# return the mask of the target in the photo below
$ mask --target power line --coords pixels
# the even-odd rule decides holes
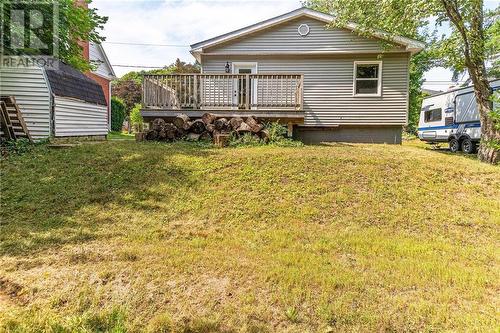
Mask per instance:
[[[148,68],[157,69],[161,69],[167,66],[168,65],[158,66],[150,66],[132,65],[116,64],[112,64],[112,66],[116,67],[120,67],[137,68]]]
[[[120,45],[124,45],[141,46],[146,46],[165,47],[178,47],[187,48],[191,47],[189,45],[175,44],[166,44],[146,43],[142,43],[122,42],[118,42],[104,41],[104,43]]]

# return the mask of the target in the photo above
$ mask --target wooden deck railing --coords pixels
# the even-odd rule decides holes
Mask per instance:
[[[143,94],[142,99],[143,107],[147,109],[178,110],[186,109],[197,110],[223,109],[238,110],[302,110],[303,90],[303,74],[296,74],[279,73],[275,74],[183,74],[161,75],[145,75],[143,83]]]

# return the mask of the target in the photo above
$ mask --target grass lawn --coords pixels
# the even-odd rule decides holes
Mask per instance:
[[[83,144],[66,151],[37,147],[34,152],[1,161],[0,280],[0,332],[74,332],[111,331],[216,332],[451,331],[498,332],[500,300],[500,167],[482,164],[470,157],[426,149],[418,142],[401,146],[341,144],[287,148],[266,147],[217,149],[193,144],[166,144],[111,141],[98,144]]]
[[[135,140],[135,135],[133,134],[129,134],[125,132],[118,132],[110,131],[108,134],[107,138],[110,140]]]

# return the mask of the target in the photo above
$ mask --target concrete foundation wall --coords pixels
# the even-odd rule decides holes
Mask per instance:
[[[305,127],[295,126],[294,130],[293,137],[307,144],[314,144],[324,142],[341,142],[364,143],[376,143],[401,144],[402,138],[402,126],[349,126],[327,127]]]

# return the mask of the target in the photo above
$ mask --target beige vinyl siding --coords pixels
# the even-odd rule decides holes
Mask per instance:
[[[304,97],[305,125],[314,126],[351,125],[405,125],[407,120],[408,98],[408,53],[399,54],[386,54],[380,59],[375,55],[337,56],[282,56],[278,58],[274,56],[203,56],[202,61],[203,73],[223,73],[226,61],[258,62],[258,73],[304,73]],[[353,97],[353,79],[354,61],[367,61],[365,60],[382,61],[382,93],[380,97]]]
[[[69,98],[56,96],[54,100],[55,137],[77,136],[100,135],[104,135],[108,134],[107,115],[107,107],[100,105],[88,103]]]
[[[0,67],[0,95],[14,96],[18,104],[29,131],[33,139],[41,139],[50,136],[50,95],[49,88],[42,69],[34,67],[32,68],[14,68]]]
[[[345,29],[325,29],[325,22],[320,21],[306,17],[302,17],[253,34],[242,38],[208,48],[203,51],[205,53],[231,54],[238,53],[245,53],[250,54],[272,52],[287,52],[291,53],[302,52],[320,52],[353,53],[381,52],[383,48],[379,40],[374,38],[364,38],[349,30]],[[300,36],[297,30],[300,24],[308,24],[310,31],[307,36]],[[401,51],[404,48],[397,48]]]

